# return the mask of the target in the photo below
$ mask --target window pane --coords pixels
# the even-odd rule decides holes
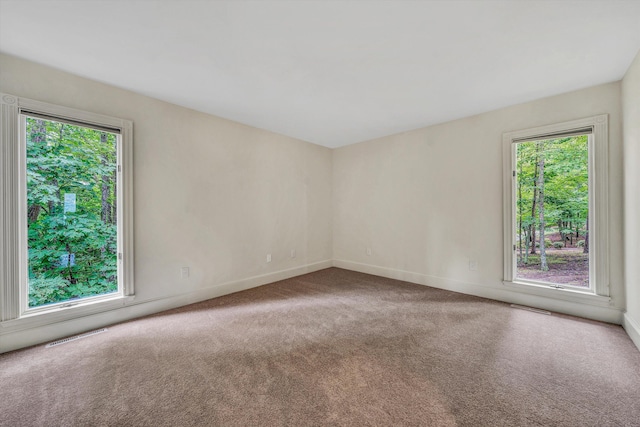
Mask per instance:
[[[26,116],[28,260],[28,306],[33,307],[116,292],[118,288],[117,271],[117,214],[116,183],[117,135],[80,126]]]
[[[516,226],[517,278],[585,288],[589,288],[589,235],[588,212],[589,201],[588,178],[588,135],[582,135],[555,139],[517,143],[517,155]]]

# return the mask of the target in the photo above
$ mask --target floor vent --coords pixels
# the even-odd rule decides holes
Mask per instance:
[[[102,329],[99,329],[82,334],[62,339],[52,342],[46,345],[45,348],[53,347],[84,338],[101,333],[105,332],[109,329],[105,328],[100,328]]]
[[[520,305],[514,304],[509,305],[513,308],[515,308],[529,311],[541,314],[549,315],[552,314],[548,311]]]

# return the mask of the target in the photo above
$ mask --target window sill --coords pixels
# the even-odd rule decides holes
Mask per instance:
[[[586,292],[574,289],[562,288],[555,288],[541,284],[518,281],[502,281],[511,291],[562,300],[589,305],[604,307],[609,307],[612,303],[610,297],[598,295],[590,292]]]
[[[49,310],[36,312],[25,314],[19,318],[0,322],[0,335],[19,331],[36,327],[43,326],[74,319],[123,307],[133,300],[135,296],[123,296],[119,295],[111,298],[94,300],[67,307],[61,306],[55,307]]]

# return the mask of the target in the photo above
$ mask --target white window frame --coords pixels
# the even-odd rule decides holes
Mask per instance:
[[[71,319],[121,307],[134,296],[133,245],[133,125],[131,121],[42,102],[7,94],[0,94],[0,281],[0,333],[9,332]],[[27,265],[27,244],[26,157],[25,118],[30,112],[86,125],[118,130],[118,214],[118,292],[110,294],[32,308],[28,308]]]
[[[503,179],[504,265],[504,284],[515,290],[537,295],[553,297],[559,299],[603,305],[609,305],[609,265],[608,182],[608,115],[604,114],[576,120],[506,133],[503,134]],[[557,287],[547,283],[516,278],[516,228],[517,224],[515,207],[517,184],[515,173],[516,169],[516,146],[518,142],[551,138],[556,135],[590,127],[589,144],[589,273],[590,286],[588,291],[573,287]]]

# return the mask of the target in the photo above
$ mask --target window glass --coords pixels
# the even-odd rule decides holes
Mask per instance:
[[[27,217],[28,265],[28,306],[31,308],[117,292],[119,290],[117,252],[118,245],[117,226],[117,155],[119,135],[82,126],[42,119],[35,117],[24,116],[26,133]]]
[[[586,289],[590,288],[589,279],[589,154],[588,134],[560,138],[523,142],[516,144],[516,187],[515,204],[516,234],[515,238],[517,259],[516,278],[544,282],[563,286],[574,286]]]

